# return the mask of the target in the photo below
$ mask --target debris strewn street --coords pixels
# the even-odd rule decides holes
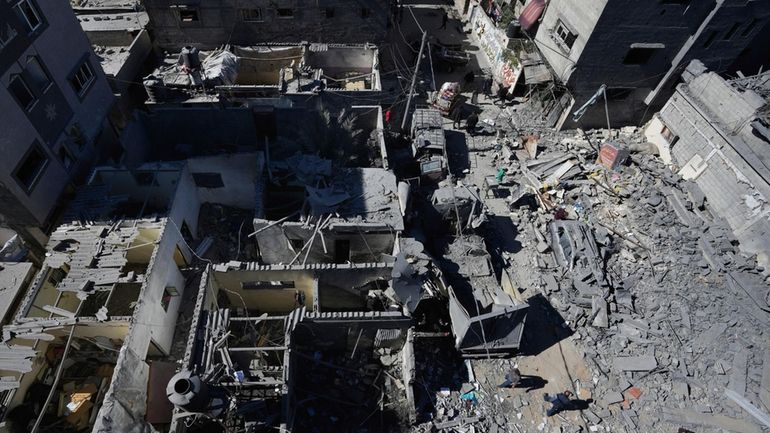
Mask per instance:
[[[390,0],[331,0],[307,5],[284,2],[125,0],[18,0],[0,3],[1,94],[0,169],[0,433],[261,433],[497,433],[770,432],[770,126],[770,2],[479,0],[441,2]]]

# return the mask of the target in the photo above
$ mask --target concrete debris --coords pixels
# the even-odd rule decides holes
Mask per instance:
[[[650,371],[654,369],[658,366],[658,363],[654,356],[648,356],[620,357],[614,357],[613,364],[614,368],[621,371]]]

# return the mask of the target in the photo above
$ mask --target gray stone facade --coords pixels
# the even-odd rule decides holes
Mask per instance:
[[[549,2],[538,29],[535,39],[542,53],[559,79],[565,84],[575,99],[575,109],[583,104],[605,83],[608,89],[610,120],[614,127],[643,122],[662,106],[675,89],[679,75],[690,60],[698,58],[709,68],[721,72],[728,70],[745,49],[761,34],[770,16],[770,3],[733,0],[672,2],[634,1],[629,0],[585,2],[573,1]],[[578,125],[568,120],[566,127],[606,127],[604,106],[601,100],[585,114]]]
[[[54,214],[61,195],[73,179],[86,173],[92,161],[107,149],[98,146],[114,134],[107,120],[114,97],[98,61],[67,0],[25,1],[19,2],[0,2],[0,115],[0,181],[3,200],[2,219],[0,223],[16,230],[32,245],[42,243],[39,230],[35,230],[37,237],[28,233],[33,227],[44,227]]]
[[[325,0],[307,3],[290,0],[271,1],[267,0],[212,0],[203,2],[187,0],[146,0],[145,4],[157,44],[167,50],[177,50],[186,45],[193,45],[203,49],[215,48],[223,44],[254,45],[264,42],[297,42],[306,40],[329,43],[349,43],[376,42],[384,38],[386,32],[390,7],[390,0]]]

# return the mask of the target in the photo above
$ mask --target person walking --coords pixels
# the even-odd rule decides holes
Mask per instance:
[[[492,92],[493,80],[491,76],[487,76],[484,80],[482,87],[482,92],[487,100],[488,101],[492,99],[491,96]]]
[[[504,85],[500,85],[499,88],[497,95],[501,106],[505,106],[508,93],[508,89]]]
[[[450,117],[453,121],[453,129],[459,129],[461,125],[462,117],[462,105],[457,102],[451,110]]]
[[[446,10],[444,8],[442,16],[442,23],[439,29],[446,29],[447,24],[448,20],[448,14]]]
[[[550,417],[564,410],[572,409],[573,405],[570,399],[572,393],[568,390],[566,390],[561,393],[559,393],[554,396],[549,396],[549,394],[544,394],[544,400],[551,403],[552,407],[548,409],[546,413],[548,417]]]
[[[477,125],[479,119],[477,114],[474,112],[470,114],[466,120],[466,130],[469,135],[474,136],[475,134],[476,125]]]
[[[500,388],[515,388],[519,384],[521,380],[521,376],[520,372],[518,368],[512,368],[505,376],[505,382],[497,386]],[[501,168],[498,172],[498,176],[495,176],[499,183],[502,179],[502,175],[506,172]]]

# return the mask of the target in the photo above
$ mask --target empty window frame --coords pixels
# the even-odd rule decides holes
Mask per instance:
[[[370,9],[365,7],[362,7],[360,13],[361,11],[361,18],[368,18],[370,15]]]
[[[193,179],[197,187],[208,188],[220,188],[225,187],[220,173],[192,173]]]
[[[259,22],[263,21],[262,12],[262,8],[249,8],[247,9],[240,9],[240,14],[242,21],[247,22]]]
[[[184,24],[196,23],[200,22],[199,11],[196,9],[183,8],[178,10],[179,17],[179,21]]]
[[[19,184],[25,192],[31,192],[37,182],[40,178],[48,164],[48,158],[36,142],[35,143],[20,162],[14,171],[14,176]]]
[[[333,18],[335,13],[335,9],[332,7],[327,7],[323,9],[323,11],[324,17],[328,19]]]
[[[29,56],[27,59],[27,64],[25,69],[26,75],[30,81],[30,84],[41,94],[45,92],[52,83],[52,80],[41,64],[39,58],[35,56]]]
[[[564,23],[561,19],[558,19],[556,25],[554,29],[554,34],[564,45],[568,49],[572,48],[577,37],[577,34],[571,31]]]
[[[674,134],[667,126],[663,126],[662,130],[661,131],[661,136],[667,141],[670,146],[673,146],[678,140],[678,136],[674,135]]]
[[[27,27],[28,33],[32,33],[39,28],[42,24],[41,16],[35,4],[30,0],[21,0],[16,3],[15,8],[16,14],[20,17],[22,22]]]
[[[164,288],[164,292],[161,301],[161,305],[163,309],[167,312],[172,299],[173,298],[179,296],[179,293],[175,287],[168,286]]]
[[[84,96],[95,80],[95,75],[87,59],[86,58],[78,68],[70,80],[72,86],[78,96]]]
[[[290,19],[294,18],[294,10],[290,8],[277,8],[276,10],[276,14],[278,18],[285,19]]]
[[[643,47],[633,47],[628,50],[626,55],[623,60],[623,64],[628,65],[643,65],[649,62],[652,57],[655,53],[658,48]]]
[[[9,91],[14,97],[22,109],[29,111],[34,105],[37,99],[21,75],[15,75],[10,81],[8,89]]]

